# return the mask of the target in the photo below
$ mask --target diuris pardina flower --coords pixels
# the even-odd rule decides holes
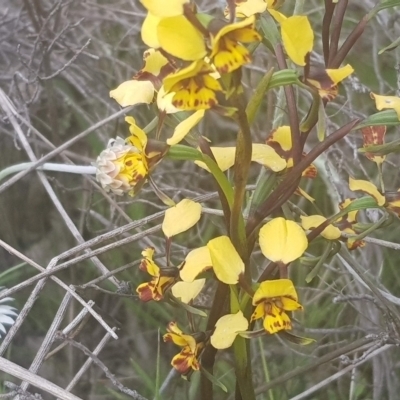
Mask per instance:
[[[122,107],[143,103],[149,104],[153,102],[155,95],[161,88],[163,78],[174,71],[175,67],[167,58],[162,55],[160,51],[153,49],[147,49],[143,55],[144,65],[142,69],[135,74],[132,79],[122,83],[115,89],[110,92],[110,97],[115,99]]]
[[[359,210],[355,210],[350,212],[339,220],[335,222],[335,225],[342,231],[347,233],[356,235],[355,231],[352,226],[357,223],[357,215]],[[353,250],[357,248],[362,247],[361,248],[365,246],[365,241],[360,239],[356,240],[352,238],[347,238],[346,242],[349,250]],[[341,210],[349,206],[354,199],[347,198],[338,205]]]
[[[180,353],[173,357],[171,364],[181,375],[186,375],[193,370],[200,370],[200,364],[198,359],[204,347],[204,341],[197,342],[195,338],[191,335],[184,334],[179,328],[175,322],[170,322],[167,328],[167,332],[163,337],[164,342],[170,341],[182,348]]]
[[[165,290],[171,286],[176,280],[174,276],[164,276],[161,269],[155,263],[153,259],[154,252],[154,248],[146,248],[142,253],[143,258],[140,265],[140,269],[146,272],[152,276],[151,281],[139,285],[136,290],[139,296],[140,300],[146,302],[152,300],[158,301],[163,299]]]
[[[164,87],[166,92],[176,92],[171,103],[176,107],[183,110],[192,110],[209,109],[217,104],[216,92],[222,91],[221,85],[213,75],[215,72],[204,60],[199,60],[192,63],[188,66],[168,76],[164,80]]]
[[[247,49],[242,43],[249,43],[261,40],[261,36],[254,30],[254,16],[252,16],[239,22],[226,25],[219,29],[215,35],[211,32],[211,45],[212,49],[210,57],[216,68],[219,73],[229,73],[250,62],[251,58],[249,51]],[[211,22],[208,28],[212,31],[213,22]]]
[[[252,321],[263,318],[263,324],[264,328],[268,333],[273,334],[282,330],[291,330],[291,321],[286,311],[302,310],[303,308],[298,302],[298,297],[292,281],[288,279],[279,279],[277,280],[265,281],[261,283],[254,295],[252,303],[256,308],[251,318]]]
[[[349,186],[350,190],[355,191],[361,191],[368,194],[373,197],[379,206],[384,207],[391,210],[399,216],[400,216],[400,188],[396,191],[389,191],[382,194],[375,185],[371,182],[363,180],[356,180],[349,177]]]
[[[309,76],[306,78],[305,83],[312,87],[316,88],[321,98],[327,101],[331,101],[337,96],[338,92],[338,84],[345,79],[355,71],[348,63],[346,66],[336,69],[311,68]]]
[[[287,167],[288,169],[293,167],[293,147],[292,143],[291,130],[290,126],[284,125],[270,132],[269,136],[266,141],[267,144],[273,148],[275,152],[287,162]],[[302,172],[302,177],[314,179],[317,175],[317,171],[316,167],[312,163]],[[295,190],[295,193],[304,197],[312,202],[315,200],[299,187]],[[303,152],[303,157],[305,154]]]

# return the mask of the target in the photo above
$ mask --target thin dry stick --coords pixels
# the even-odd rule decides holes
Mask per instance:
[[[133,106],[127,107],[115,113],[93,125],[73,138],[63,144],[57,148],[41,158],[37,161],[30,167],[26,170],[22,171],[11,178],[0,186],[0,194],[7,189],[12,185],[32,171],[36,169],[38,166],[51,159],[83,138],[89,134],[96,130],[102,126],[127,113],[133,109]]]
[[[47,179],[45,173],[37,171],[40,180],[47,192],[60,215],[70,231],[78,242],[82,243],[84,240],[79,231],[65,210]],[[18,136],[19,141],[20,141],[32,162],[38,161],[22,130],[14,116],[15,108],[9,99],[0,88],[0,104],[5,111],[14,129]],[[100,272],[103,274],[110,271],[96,258],[93,258],[92,261]],[[118,288],[119,283],[117,279],[113,276],[108,279]]]
[[[94,354],[82,344],[71,339],[59,333],[58,335],[60,340],[64,340],[74,347],[76,347],[93,360],[94,363],[104,372],[107,377],[112,383],[115,386],[123,393],[131,397],[136,400],[148,400],[139,394],[136,390],[132,390],[122,385],[109,370],[107,366]]]
[[[94,255],[98,255],[107,252],[107,251],[124,245],[139,239],[153,233],[158,232],[161,228],[161,224],[160,224],[141,232],[137,233],[137,234],[108,245],[96,250],[89,254],[84,254],[70,261],[68,261],[50,270],[45,269],[36,263],[28,262],[33,266],[43,272],[32,277],[16,285],[9,289],[3,290],[0,294],[0,300],[30,285],[43,278],[54,275],[56,273],[71,266],[72,265],[91,257]],[[11,249],[14,254],[17,252],[0,239],[0,246],[4,247],[6,250]],[[25,261],[26,257],[19,257]],[[58,279],[56,282],[63,282]],[[58,278],[52,277],[56,280]]]
[[[75,329],[78,325],[82,323],[84,319],[89,317],[88,310],[84,308],[80,312],[73,320],[72,322],[65,327],[61,332],[65,335],[69,335],[73,338],[74,337],[80,332],[83,327],[84,323],[75,331],[70,335],[71,331]],[[58,346],[51,351],[47,353],[44,359],[45,361],[61,350],[64,346],[65,348],[66,343],[62,343],[62,344]],[[94,305],[94,301],[90,300],[88,303],[89,307]],[[114,332],[114,327],[113,330]]]
[[[71,391],[81,378],[85,372],[89,369],[93,362],[93,358],[89,357],[76,374],[68,385],[65,390],[70,391]],[[109,341],[111,336],[107,333],[106,334],[96,347],[93,352],[93,355],[97,356]]]
[[[348,366],[317,384],[300,394],[290,399],[291,400],[301,400],[305,398],[327,385],[333,382],[341,377],[350,371],[351,371],[364,363],[370,359],[376,356],[393,347],[393,345],[385,345],[371,353],[360,361],[354,364]]]
[[[74,288],[72,288],[67,285],[58,278],[53,276],[49,275],[53,281],[54,281],[73,296],[82,306],[86,308],[97,321],[115,338],[113,339],[118,339],[118,337],[112,330],[104,321],[101,316],[97,313],[75,292]],[[37,269],[41,271],[45,271],[45,269],[4,242],[0,239],[0,246],[12,254],[31,265]],[[7,349],[8,344],[6,344],[7,341],[12,339],[13,335],[15,335],[14,328],[17,324],[19,316],[15,322],[4,339],[0,348],[0,356],[4,351],[6,347]],[[7,290],[13,290],[17,285],[12,288]],[[18,314],[21,315],[22,311]],[[6,338],[10,335],[9,339]],[[2,347],[5,346],[5,348]]]
[[[51,325],[47,332],[42,344],[37,352],[35,357],[30,366],[29,371],[36,374],[42,364],[47,353],[54,340],[54,336],[60,325],[65,315],[68,306],[71,299],[71,294],[67,292],[64,297],[53,320]],[[27,390],[29,386],[28,382],[24,381],[19,387],[23,390]]]
[[[18,284],[7,290],[3,290],[0,294],[0,300],[30,285],[43,278],[51,276],[60,286],[65,285],[57,278],[53,277],[54,274],[90,257],[93,255],[98,255],[108,251],[108,250],[116,248],[146,236],[149,234],[157,232],[161,229],[161,224],[160,224],[144,231],[136,234],[112,244],[103,247],[94,251],[90,254],[85,254],[72,260],[72,262],[68,261],[50,270],[44,268],[30,261],[29,264],[43,272]],[[15,254],[21,254],[15,250],[4,242],[0,240],[0,245]],[[25,260],[27,259],[24,255],[21,259]]]
[[[56,396],[61,400],[82,400],[82,399],[70,393],[49,381],[37,375],[2,357],[0,357],[0,370],[14,377],[28,382],[34,386],[54,396]]]

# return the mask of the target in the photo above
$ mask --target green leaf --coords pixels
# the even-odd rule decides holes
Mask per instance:
[[[260,21],[261,29],[264,35],[264,37],[272,47],[272,48],[276,48],[274,47],[281,42],[281,37],[276,25],[275,21],[269,13],[264,13],[260,19]]]
[[[400,37],[394,41],[390,44],[382,49],[378,52],[379,55],[386,51],[388,51],[392,50],[396,48],[400,45]]]
[[[253,122],[260,105],[262,103],[265,94],[268,89],[273,73],[272,67],[264,76],[259,83],[254,93],[248,103],[246,109],[247,118],[250,125]]]
[[[400,125],[399,118],[394,110],[385,110],[372,115],[367,118],[354,127],[352,131],[358,130],[365,127],[372,126],[384,125],[389,126],[395,126]]]
[[[318,274],[322,267],[324,262],[330,257],[332,247],[332,243],[328,241],[327,242],[325,248],[322,254],[317,263],[314,267],[307,275],[305,279],[306,283],[310,283]]]
[[[296,84],[301,84],[301,83],[298,78],[298,74],[293,70],[289,69],[285,69],[273,73],[267,89],[271,89],[287,85]]]
[[[308,345],[316,342],[317,341],[311,338],[302,337],[294,334],[287,331],[281,331],[277,333],[281,338],[295,344],[300,345]]]
[[[183,308],[188,312],[192,314],[201,316],[202,317],[207,317],[207,313],[205,313],[205,312],[180,301],[181,300],[175,297],[170,294],[170,299],[178,305],[178,306]]]
[[[205,375],[212,383],[214,385],[220,388],[225,392],[227,393],[228,391],[227,387],[209,372],[204,368],[200,367],[200,369],[201,373]]]
[[[374,17],[381,11],[388,8],[392,8],[400,5],[400,0],[383,0],[373,8],[372,9],[366,16],[367,20],[368,21],[372,19]]]
[[[199,161],[203,161],[203,154],[198,150],[192,147],[184,145],[177,144],[170,147],[166,155],[169,158],[173,160],[184,160]]]
[[[372,145],[368,146],[358,149],[359,154],[360,153],[365,153],[367,152],[375,154],[383,155],[387,155],[387,154],[400,152],[400,139],[399,139],[392,142],[381,145]]]

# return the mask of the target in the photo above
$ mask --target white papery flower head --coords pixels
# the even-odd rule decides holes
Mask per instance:
[[[148,164],[145,149],[147,142],[147,136],[136,124],[132,117],[125,118],[130,125],[131,135],[125,140],[120,137],[114,139],[110,139],[106,149],[101,152],[94,164],[97,168],[96,173],[96,179],[108,193],[110,191],[118,195],[122,195],[127,192],[134,194],[136,185],[144,182],[148,174]]]

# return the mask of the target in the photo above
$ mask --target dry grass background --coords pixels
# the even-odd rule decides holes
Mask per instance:
[[[39,399],[118,399],[154,397],[157,370],[161,386],[161,399],[199,399],[197,377],[189,385],[170,369],[169,363],[175,349],[162,345],[158,355],[159,327],[162,331],[169,320],[179,318],[180,311],[161,304],[140,304],[130,290],[145,279],[137,268],[141,248],[152,245],[161,257],[164,247],[159,228],[163,209],[152,192],[145,188],[136,199],[112,197],[103,192],[90,176],[30,172],[16,181],[0,181],[0,286],[6,286],[19,312],[17,321],[0,342],[0,398]],[[25,161],[35,161],[52,152],[51,161],[88,165],[104,147],[110,137],[127,134],[119,107],[107,96],[110,90],[140,69],[144,48],[139,33],[144,11],[135,0],[98,1],[3,0],[0,9],[0,169]],[[292,270],[305,311],[296,324],[296,332],[317,339],[317,345],[301,348],[281,342],[274,337],[254,342],[254,375],[260,399],[398,399],[400,391],[399,337],[392,336],[391,318],[400,318],[400,280],[398,270],[400,225],[397,219],[390,227],[372,234],[386,243],[370,243],[361,251],[342,253],[328,262],[310,285],[304,282],[309,268],[299,264]],[[399,36],[399,10],[382,11],[372,22],[348,58],[357,73],[344,86],[338,99],[328,107],[329,129],[334,130],[353,116],[364,117],[375,112],[368,91],[393,94],[398,90],[399,50],[377,56],[378,51]],[[349,174],[361,179],[376,179],[376,173],[369,161],[356,153],[362,142],[360,133],[354,133],[318,160],[320,176],[308,189],[327,216],[333,212],[338,201],[349,195],[346,182]],[[218,208],[214,188],[205,175],[190,163],[172,163],[165,161],[153,176],[161,188],[172,197],[200,197],[209,209]],[[282,94],[276,91],[269,94],[254,126],[254,136],[260,141],[265,139],[270,129],[285,118]],[[178,261],[186,251],[219,232],[220,220],[211,214],[189,235],[174,244],[173,254]],[[246,69],[245,82],[249,94],[272,61],[266,52],[256,51],[254,65]],[[200,128],[220,143],[230,141],[233,124],[210,116]],[[355,24],[377,1],[350,2],[342,35],[346,36]],[[232,361],[227,351],[219,359],[215,373],[230,390],[234,389]],[[390,191],[400,187],[398,155],[390,155],[384,169],[386,184]],[[323,0],[306,1],[305,8],[317,33],[322,20]],[[143,127],[151,120],[151,111],[144,105],[129,111]],[[215,14],[222,3],[201,1],[201,10]],[[61,269],[37,279],[37,269]],[[311,256],[320,256],[322,247],[317,243],[309,249]],[[50,382],[67,390],[58,394],[51,391]],[[388,142],[398,136],[397,127],[388,131]],[[206,292],[197,302],[206,307],[210,300]],[[216,399],[231,398],[216,388]],[[263,263],[256,253],[253,262],[261,268]],[[322,51],[316,47],[313,57],[317,62]],[[296,2],[287,0],[285,5],[290,11]],[[294,201],[307,211],[308,206],[298,199]],[[98,355],[99,359],[87,354],[86,348]],[[363,218],[378,218],[372,212]]]

